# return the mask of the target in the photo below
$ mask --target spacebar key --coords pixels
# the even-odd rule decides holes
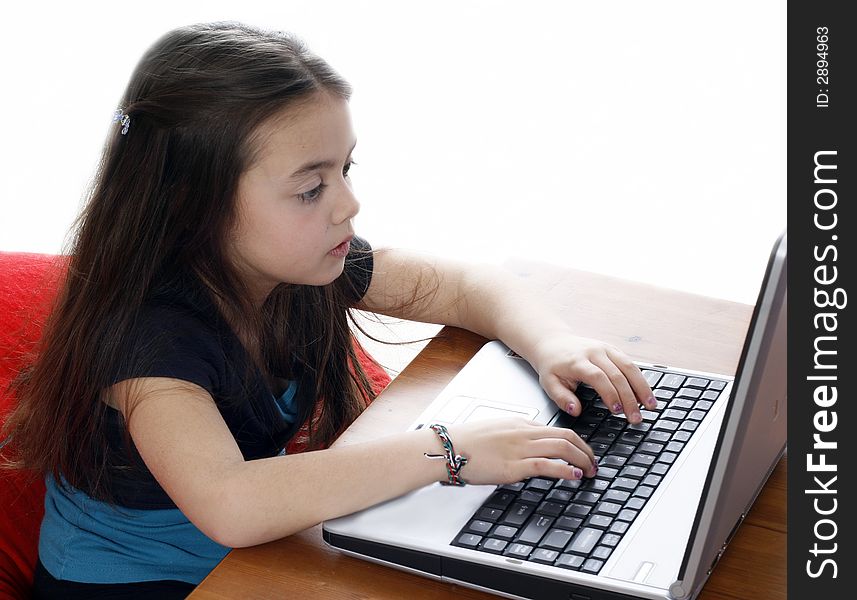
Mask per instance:
[[[574,536],[570,545],[566,547],[566,551],[583,554],[589,554],[601,538],[602,530],[588,527],[579,530]]]

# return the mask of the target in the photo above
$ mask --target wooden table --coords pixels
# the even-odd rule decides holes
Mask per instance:
[[[505,267],[525,278],[534,289],[542,291],[579,335],[600,339],[617,346],[637,360],[713,372],[735,373],[753,307],[548,265],[511,260]],[[419,600],[454,598],[489,600],[497,596],[439,582],[343,555],[323,544],[320,525],[293,536],[257,547],[233,550],[190,596],[194,600],[233,599],[397,599]],[[780,462],[701,593],[701,600],[786,599],[786,457]],[[403,431],[486,340],[465,330],[445,327],[338,440],[337,444],[355,443],[376,437],[379,432]]]

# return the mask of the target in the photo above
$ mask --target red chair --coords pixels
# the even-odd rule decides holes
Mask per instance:
[[[39,336],[55,296],[66,262],[62,256],[8,252],[0,252],[0,425],[16,401],[8,385],[26,362]],[[0,469],[0,600],[29,598],[37,556],[39,529],[44,509],[43,504],[45,491],[44,482],[25,473]],[[390,383],[390,377],[384,370],[377,366],[359,345],[355,344],[359,359],[377,394]],[[289,445],[290,452],[300,450],[300,441]]]

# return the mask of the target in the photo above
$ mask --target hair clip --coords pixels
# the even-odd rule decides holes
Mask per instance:
[[[122,109],[118,109],[114,112],[112,121],[115,123],[118,122],[122,125],[121,134],[123,135],[127,134],[130,124],[130,116],[123,113]]]

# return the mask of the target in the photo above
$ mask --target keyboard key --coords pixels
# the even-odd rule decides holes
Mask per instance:
[[[661,380],[658,386],[660,388],[676,389],[680,388],[685,380],[685,376],[677,374],[666,374]]]
[[[529,503],[536,504],[540,503],[544,498],[544,494],[540,492],[526,489],[520,493],[518,500],[521,502],[525,502]]]
[[[602,498],[602,501],[607,501],[611,502],[624,503],[630,496],[630,492],[623,491],[616,489],[611,489],[606,492]]]
[[[597,391],[592,387],[585,384],[580,384],[576,390],[575,393],[582,402],[585,403],[591,402],[598,397]]]
[[[618,436],[616,431],[609,430],[605,431],[603,430],[599,430],[589,438],[589,443],[602,443],[611,444],[615,441]]]
[[[623,415],[612,415],[603,421],[601,429],[605,430],[609,430],[619,432],[623,430],[627,424],[627,420],[623,413]]]
[[[486,507],[497,508],[501,510],[505,510],[515,498],[516,494],[510,491],[496,491],[482,505]]]
[[[558,551],[546,548],[538,548],[533,552],[529,558],[530,561],[552,565],[559,555]]]
[[[642,433],[645,433],[649,431],[651,427],[651,422],[641,421],[640,423],[630,424],[626,427],[626,431],[638,431]]]
[[[644,433],[637,431],[624,431],[619,437],[619,442],[630,444],[635,446],[641,443],[644,437]]]
[[[498,520],[503,513],[503,511],[499,509],[493,508],[483,508],[475,515],[480,519],[494,522]]]
[[[621,536],[616,534],[611,533],[607,533],[601,538],[600,542],[603,546],[614,547],[618,544],[621,539]]]
[[[479,520],[471,521],[467,528],[471,532],[479,534],[484,534],[491,530],[493,523],[487,521]]]
[[[519,529],[518,528],[502,525],[497,525],[491,534],[492,537],[508,539],[512,539],[517,533]]]
[[[514,483],[501,485],[498,489],[503,490],[515,492],[519,492],[526,486],[524,481]]]
[[[611,453],[612,454],[623,456],[630,456],[635,450],[635,446],[628,444],[620,443],[616,443],[613,447]]]
[[[670,452],[678,453],[682,450],[685,444],[684,442],[672,441],[666,446],[666,450]]]
[[[636,488],[638,484],[638,480],[630,478],[622,477],[617,477],[614,481],[611,487],[614,489],[618,489],[623,490],[632,491]]]
[[[620,535],[622,535],[627,532],[627,531],[630,526],[630,522],[620,521],[614,521],[614,522],[609,529],[609,533],[614,533]]]
[[[673,452],[663,452],[658,458],[658,462],[660,462],[668,464],[672,464],[675,460],[677,458],[677,454]]]
[[[603,479],[588,479],[583,485],[581,489],[587,491],[591,491],[602,492],[606,490],[610,485],[610,481]]]
[[[582,566],[585,560],[582,556],[580,556],[569,554],[562,554],[555,563],[555,566],[577,570]]]
[[[645,499],[640,497],[631,498],[626,504],[625,508],[636,510],[641,510],[645,503]]]
[[[673,390],[665,389],[657,389],[653,390],[654,397],[658,400],[670,400],[674,397],[675,393]]]
[[[698,399],[702,393],[700,389],[690,388],[683,387],[675,394],[679,397]]]
[[[687,431],[692,431],[691,432],[696,430],[700,422],[694,421],[686,421],[681,423],[680,429]]]
[[[694,404],[694,409],[705,411],[709,410],[713,403],[708,400],[699,400]]]
[[[532,551],[534,547],[524,544],[514,543],[510,544],[503,554],[507,556],[510,556],[515,558],[526,559]]]
[[[479,535],[464,533],[459,536],[456,542],[458,545],[471,548],[476,548],[479,544],[483,538]]]
[[[604,545],[599,546],[592,552],[591,556],[596,559],[605,560],[609,557],[613,549]]]
[[[678,431],[672,435],[672,440],[676,441],[685,442],[689,440],[691,436],[691,432],[685,431]]]
[[[669,465],[664,463],[657,463],[650,468],[650,474],[658,475],[662,475],[666,474],[669,468]]]
[[[669,441],[671,437],[670,433],[661,431],[650,431],[647,435],[645,439],[648,441],[657,442],[665,442]]]
[[[558,489],[577,490],[582,485],[583,481],[578,479],[575,480],[561,479],[556,482],[554,487]]]
[[[712,380],[709,385],[709,389],[713,389],[718,391],[722,391],[726,386],[726,382],[724,381],[716,380]]]
[[[600,528],[605,529],[610,526],[613,521],[613,517],[605,515],[593,514],[588,517],[584,524],[585,527],[596,527]]]
[[[627,522],[633,521],[637,514],[637,511],[629,509],[624,509],[618,514],[616,518],[621,521],[629,521]]]
[[[629,464],[628,466],[624,467],[620,474],[620,477],[632,477],[638,479],[643,478],[646,474],[647,470],[647,466],[631,465]],[[648,457],[653,459],[655,457]]]
[[[596,458],[602,456],[607,453],[610,447],[611,443],[594,442],[590,439],[588,443],[594,454]]]
[[[554,485],[554,481],[552,480],[541,478],[532,478],[526,486],[527,489],[531,489],[544,492],[551,489]]]
[[[493,538],[489,538],[482,543],[481,549],[489,552],[496,553],[500,553],[508,546],[508,541]]]
[[[553,489],[547,494],[546,499],[547,501],[560,502],[564,504],[570,502],[574,495],[573,491],[562,489]]]
[[[679,426],[679,422],[665,419],[661,419],[655,423],[653,427],[657,430],[670,431],[675,431]]]
[[[631,457],[628,465],[643,466],[647,467],[654,463],[656,458],[654,455],[642,453],[638,453]]]
[[[655,387],[662,376],[661,372],[650,370],[642,370],[641,372],[649,386],[651,388]]]
[[[700,421],[705,418],[706,412],[702,410],[692,410],[688,415],[688,419]]]
[[[603,561],[598,559],[590,558],[584,564],[581,568],[580,571],[596,574],[599,572],[603,565]]]
[[[618,470],[614,468],[610,467],[602,467],[600,465],[598,471],[596,475],[597,478],[606,479],[611,479],[617,475]]]
[[[654,491],[654,487],[641,485],[633,493],[634,496],[638,496],[644,498],[649,498]]]
[[[535,512],[552,517],[556,517],[560,515],[565,507],[566,503],[561,503],[545,501],[540,504]]]
[[[570,544],[567,548],[567,551],[581,554],[588,555],[597,544],[601,537],[603,532],[599,529],[588,527],[581,529],[574,535]]]
[[[587,505],[572,503],[564,510],[564,516],[573,517],[584,517],[588,515],[592,507]]]
[[[669,408],[662,413],[662,418],[675,420],[677,421],[681,421],[685,419],[688,413],[684,410]]]
[[[673,409],[690,410],[695,406],[695,402],[691,399],[685,398],[677,398],[671,402],[668,406],[669,409]]]
[[[645,477],[640,484],[648,486],[655,487],[659,484],[662,479],[662,477],[658,475],[650,474]]]
[[[602,467],[613,467],[618,468],[624,466],[628,458],[624,456],[611,455],[602,458],[599,462],[599,472]]]
[[[603,514],[613,516],[619,513],[622,508],[620,504],[610,502],[602,501],[595,508],[595,512],[599,514]],[[490,529],[490,523],[489,526]]]
[[[514,526],[522,526],[529,518],[535,509],[535,505],[517,502],[516,502],[510,508],[503,519],[502,524]]]
[[[554,519],[543,515],[537,514],[530,518],[526,525],[520,532],[515,542],[536,546],[544,535],[552,526]]]
[[[684,385],[688,387],[699,388],[703,389],[707,387],[710,382],[708,379],[700,378],[696,377],[692,377],[687,380]]]
[[[647,453],[651,454],[656,455],[664,449],[664,445],[652,442],[645,441],[638,448],[639,452]]]
[[[643,420],[649,422],[654,421],[658,418],[659,414],[658,412],[647,410],[640,410],[640,413]]]
[[[705,401],[716,401],[721,393],[711,390],[704,391],[701,396],[701,399]]]
[[[562,516],[556,520],[554,524],[555,528],[559,528],[572,531],[576,530],[582,525],[583,519],[579,517]]]
[[[601,498],[601,493],[586,491],[581,491],[576,495],[574,499],[575,503],[595,504],[599,502]]]
[[[570,540],[573,535],[573,531],[553,528],[555,529],[550,530],[541,543],[541,547],[547,547],[552,549],[563,550]]]

